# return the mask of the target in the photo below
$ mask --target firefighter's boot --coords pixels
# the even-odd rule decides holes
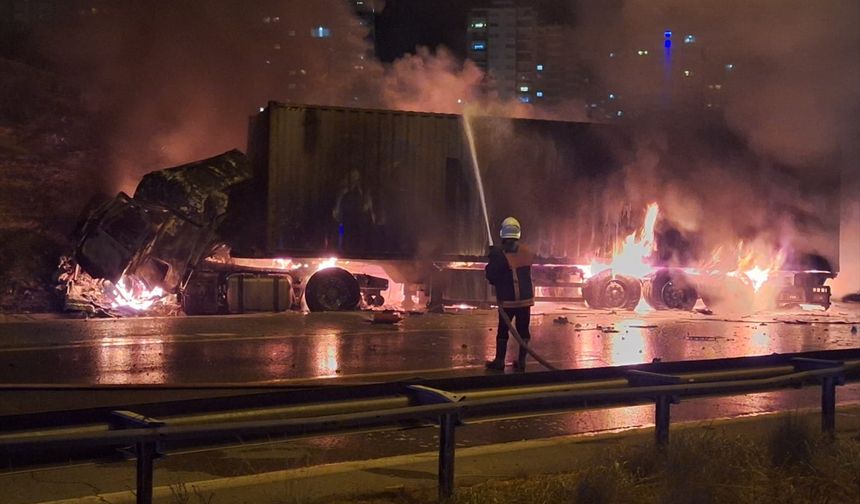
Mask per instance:
[[[513,366],[516,371],[525,371],[526,364],[527,352],[526,347],[521,345],[519,348],[518,357]],[[525,343],[528,344],[529,340],[524,340]]]
[[[496,343],[496,354],[494,360],[486,361],[485,366],[488,370],[503,371],[505,366],[504,360],[506,355],[507,343],[507,339],[501,339],[497,338]]]

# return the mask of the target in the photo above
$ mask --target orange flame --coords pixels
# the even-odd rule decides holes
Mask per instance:
[[[146,284],[142,281],[134,277],[123,275],[115,286],[115,295],[112,304],[112,308],[129,308],[136,311],[142,311],[150,309],[154,304],[165,296],[165,292],[162,288],[157,286],[151,289],[147,288]]]
[[[646,213],[642,228],[637,232],[631,233],[619,244],[615,247],[617,251],[609,263],[594,260],[588,269],[589,276],[597,274],[604,270],[611,268],[614,273],[638,277],[642,277],[653,271],[653,267],[649,264],[648,259],[656,249],[654,234],[655,225],[659,212],[659,204],[652,203],[647,206]]]
[[[337,258],[335,257],[331,257],[325,260],[324,260],[319,263],[316,271],[319,271],[325,269],[331,268],[337,266]]]
[[[772,272],[779,269],[784,263],[786,256],[785,252],[781,250],[771,257],[765,252],[763,253],[752,246],[746,246],[742,241],[738,245],[738,263],[736,271],[740,271],[748,277],[753,284],[754,289],[757,293],[769,278]]]

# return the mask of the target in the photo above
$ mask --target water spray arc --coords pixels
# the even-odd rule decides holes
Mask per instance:
[[[469,147],[473,170],[480,200],[487,233],[488,242],[490,246],[494,245],[491,229],[489,221],[483,184],[478,162],[473,132],[470,120],[468,116],[464,114],[462,120]]]
[[[487,233],[488,243],[491,248],[494,244],[487,209],[482,177],[480,173],[473,132],[469,118],[464,114],[462,119],[469,146],[474,175],[480,198]],[[500,316],[519,345],[538,362],[546,368],[550,370],[558,370],[558,368],[553,366],[537,353],[524,341],[509,317],[502,307],[497,307]]]

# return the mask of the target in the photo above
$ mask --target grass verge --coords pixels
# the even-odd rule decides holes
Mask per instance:
[[[577,472],[535,476],[519,479],[488,482],[469,487],[459,487],[450,504],[541,504],[578,503],[599,504],[622,503],[664,504],[759,503],[860,503],[860,436],[833,440],[823,437],[797,415],[787,416],[769,435],[757,441],[713,431],[686,431],[673,436],[669,447],[662,449],[649,445],[626,446],[605,454],[586,469]],[[408,490],[344,499],[325,499],[330,504],[420,504],[436,502],[435,490]]]

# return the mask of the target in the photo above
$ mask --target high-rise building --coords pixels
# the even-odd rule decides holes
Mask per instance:
[[[520,101],[530,103],[536,99],[535,83],[537,70],[535,56],[537,33],[537,18],[534,8],[518,6],[513,0],[495,0],[489,7],[470,10],[468,16],[467,39],[467,49],[468,57],[484,70],[491,85],[498,93],[501,98],[517,97]]]
[[[279,78],[283,87],[284,99],[288,101],[306,101],[310,99],[324,103],[342,102],[344,98],[335,94],[343,91],[335,84],[352,80],[349,75],[368,70],[374,54],[375,18],[378,11],[375,0],[339,0],[348,5],[348,10],[326,16],[316,11],[313,16],[292,16],[288,10],[275,4],[256,23],[254,30],[264,46],[258,57]],[[353,99],[360,102],[359,95]]]

